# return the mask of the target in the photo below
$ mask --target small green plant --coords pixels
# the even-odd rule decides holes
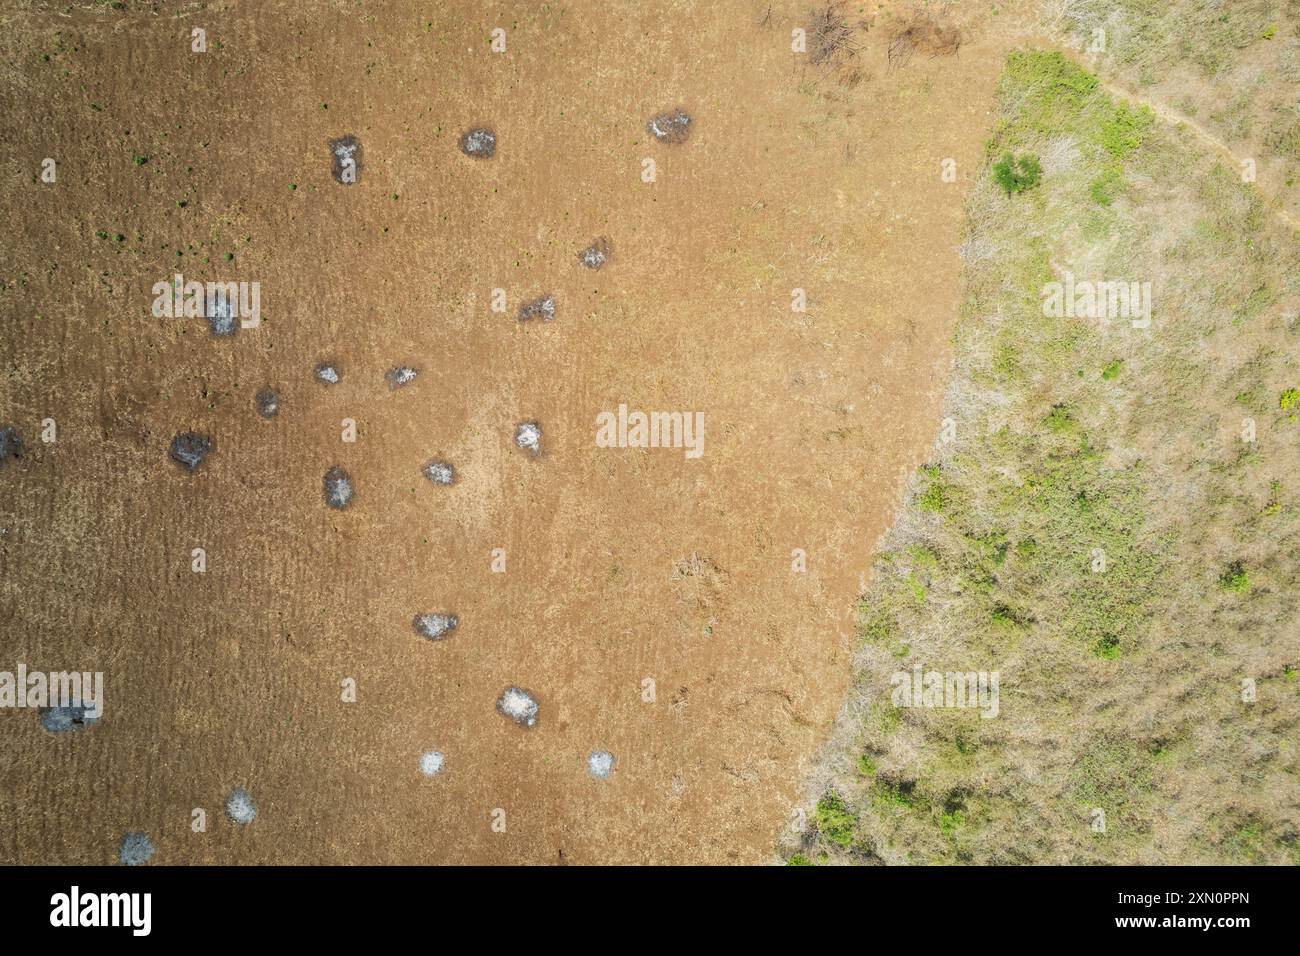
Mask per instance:
[[[1012,635],[1024,632],[1025,626],[1012,609],[1002,604],[998,604],[992,610],[991,619],[996,631],[1004,635]]]
[[[1068,407],[1062,403],[1053,406],[1046,418],[1045,422],[1051,432],[1059,434],[1070,430],[1074,423],[1073,417]]]
[[[1037,157],[1030,155],[1017,157],[1007,152],[1002,159],[993,165],[994,178],[1009,196],[1032,188],[1038,184],[1041,178],[1041,167]]]
[[[1242,561],[1233,561],[1218,579],[1218,586],[1225,590],[1239,593],[1249,591],[1251,587],[1248,573]]]
[[[814,866],[813,862],[806,856],[800,853],[795,853],[787,861],[787,866]]]
[[[1292,411],[1300,402],[1300,391],[1295,388],[1287,388],[1281,394],[1279,400],[1279,407],[1284,411]]]
[[[856,819],[839,795],[834,792],[829,792],[820,799],[816,807],[816,822],[819,833],[828,841],[846,849],[852,845]]]
[[[1123,360],[1117,359],[1108,363],[1102,370],[1102,378],[1107,381],[1115,379],[1119,374],[1123,364]]]
[[[1109,166],[1089,185],[1089,193],[1093,201],[1103,206],[1110,206],[1114,201],[1116,194],[1123,185],[1123,179],[1122,172],[1114,166]]]
[[[940,818],[940,829],[944,836],[948,838],[953,838],[957,831],[965,825],[966,821],[966,814],[960,809],[956,809],[951,811],[943,812]]]
[[[891,806],[906,808],[910,808],[915,805],[914,790],[913,784],[909,782],[895,782],[881,779],[877,779],[873,787],[873,792],[877,805],[882,808]]]
[[[1098,638],[1094,643],[1092,650],[1096,656],[1104,660],[1116,660],[1121,656],[1122,652],[1118,637],[1112,634],[1107,634]]]

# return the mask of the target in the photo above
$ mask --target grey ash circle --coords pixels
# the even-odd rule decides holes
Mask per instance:
[[[317,364],[314,370],[314,375],[317,380],[322,383],[328,385],[338,384],[341,380],[341,372],[335,364],[331,363],[322,362]]]
[[[495,133],[489,128],[480,127],[469,130],[460,138],[459,147],[465,155],[476,158],[491,158],[495,152],[497,140]]]
[[[691,116],[680,108],[674,110],[663,112],[651,118],[646,127],[648,132],[660,142],[668,144],[682,144],[689,138],[692,120]]]
[[[325,501],[329,507],[340,510],[348,507],[354,496],[353,482],[349,474],[339,466],[333,466],[326,473],[323,480]]]
[[[590,775],[598,779],[608,779],[614,771],[616,759],[612,753],[606,750],[593,750],[588,757],[587,764]]]
[[[206,434],[194,432],[182,432],[173,437],[170,447],[170,457],[179,464],[189,473],[195,472],[213,449],[214,445],[213,440]]]
[[[440,641],[449,637],[459,624],[458,615],[449,613],[423,613],[415,615],[413,622],[413,628],[416,633],[432,641]]]
[[[16,458],[20,456],[22,440],[14,426],[8,426],[0,427],[0,465],[12,457]]]
[[[445,759],[443,753],[436,751],[427,751],[421,754],[420,763],[421,772],[426,776],[431,777],[435,776],[441,772],[445,763]]]
[[[227,815],[233,822],[243,825],[251,823],[257,815],[258,811],[256,805],[247,789],[240,787],[236,787],[231,791],[226,800],[225,809]]]
[[[142,832],[135,831],[126,833],[120,846],[119,855],[119,860],[122,865],[129,866],[136,866],[148,863],[155,853],[155,848],[148,836]]]
[[[544,322],[549,322],[554,320],[556,316],[556,302],[554,296],[548,294],[522,304],[519,310],[519,320],[524,321],[538,319]]]
[[[539,454],[541,449],[542,430],[540,424],[534,421],[519,423],[516,427],[515,441],[518,447],[535,455]]]
[[[386,373],[385,377],[391,389],[395,389],[406,385],[413,381],[419,374],[419,369],[409,366],[398,366],[391,369]]]
[[[611,255],[611,249],[609,241],[602,237],[595,240],[588,246],[578,253],[579,262],[586,268],[593,270],[599,270],[609,259]]]
[[[90,714],[90,710],[79,701],[73,699],[68,706],[59,706],[43,708],[40,712],[42,725],[46,731],[53,733],[63,733],[74,732],[93,725],[99,721],[101,714]]]
[[[237,334],[239,326],[236,314],[236,302],[225,287],[217,285],[208,288],[206,296],[206,317],[213,335],[219,337],[229,337]]]
[[[273,419],[279,412],[279,397],[270,387],[259,390],[255,397],[255,403],[259,415],[265,419]]]

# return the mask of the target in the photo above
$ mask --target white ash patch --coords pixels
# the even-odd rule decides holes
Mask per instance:
[[[129,866],[136,866],[146,864],[153,856],[156,849],[146,833],[136,831],[126,833],[120,846],[119,855],[119,860],[122,865]]]
[[[420,762],[420,769],[422,774],[429,777],[433,777],[440,773],[444,765],[444,756],[441,752],[435,751],[427,751],[421,755]]]
[[[341,373],[335,365],[328,363],[320,363],[315,367],[314,372],[315,378],[322,383],[329,385],[337,384],[341,379]]]
[[[406,385],[413,381],[419,374],[419,369],[408,366],[397,366],[387,372],[385,377],[392,389]]]
[[[519,423],[516,428],[515,441],[518,447],[535,455],[540,454],[542,433],[540,424],[533,421]]]
[[[432,641],[440,641],[446,639],[459,625],[458,615],[450,613],[422,613],[416,615],[413,620],[413,627],[416,633]]]
[[[617,759],[611,752],[604,750],[594,750],[588,757],[588,770],[590,775],[598,779],[608,779],[613,773]]]
[[[611,249],[607,240],[602,237],[594,240],[591,244],[578,253],[579,262],[585,267],[592,270],[599,270],[610,259]]]
[[[351,476],[339,466],[334,466],[327,471],[323,480],[325,500],[328,506],[340,510],[346,508],[354,497],[354,490]]]
[[[237,333],[239,325],[236,319],[236,305],[225,289],[218,286],[209,289],[207,293],[205,311],[212,335],[219,337],[230,337]]]
[[[494,155],[497,141],[495,133],[489,128],[476,128],[468,131],[460,138],[460,149],[465,155],[477,158],[490,158]]]
[[[499,712],[522,727],[531,728],[537,724],[539,713],[539,704],[535,697],[528,691],[516,686],[509,686],[503,692],[497,703],[497,708]]]
[[[235,787],[227,797],[225,808],[227,816],[234,822],[243,825],[251,823],[257,815],[257,808],[250,793],[244,787]]]
[[[661,113],[651,118],[647,125],[647,131],[660,142],[671,144],[677,144],[684,143],[689,137],[692,118],[681,108]]]
[[[427,479],[435,484],[446,486],[454,484],[456,476],[453,465],[444,461],[430,461],[423,467],[423,472]]]
[[[554,320],[556,316],[556,302],[554,296],[549,294],[524,303],[519,310],[519,321],[529,321],[535,319],[539,319],[544,322],[549,322]]]
[[[255,395],[255,402],[259,415],[265,419],[273,419],[279,412],[279,397],[271,388],[263,388]]]

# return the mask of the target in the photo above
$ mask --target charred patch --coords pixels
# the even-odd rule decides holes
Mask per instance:
[[[258,391],[255,397],[255,406],[259,415],[266,420],[275,418],[278,414],[280,406],[280,401],[276,392],[268,387]]]
[[[612,254],[612,250],[609,242],[604,236],[596,239],[588,246],[578,253],[578,259],[583,267],[593,270],[599,270],[608,262]]]
[[[355,494],[352,480],[349,474],[339,466],[333,466],[325,474],[323,480],[323,487],[326,504],[333,509],[341,510],[349,506]]]
[[[656,115],[649,120],[646,129],[658,142],[669,144],[682,144],[688,140],[691,132],[692,118],[684,109],[679,108],[674,110],[664,112]]]
[[[189,473],[195,472],[214,448],[214,443],[210,436],[195,432],[186,432],[175,435],[171,443],[169,453],[170,457]]]
[[[539,320],[545,322],[553,321],[556,316],[556,301],[554,296],[548,294],[526,302],[519,307],[519,321]]]

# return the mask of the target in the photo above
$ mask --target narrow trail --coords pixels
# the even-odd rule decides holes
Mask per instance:
[[[1097,74],[1100,85],[1110,94],[1147,107],[1158,118],[1173,125],[1186,128],[1209,149],[1227,161],[1240,172],[1246,157],[1238,157],[1224,142],[1199,123],[1159,102],[1130,90],[1104,78]],[[1278,204],[1279,197],[1267,195],[1256,180],[1256,189],[1264,200],[1265,208],[1288,226],[1293,233],[1300,232],[1300,222]]]
[[[1096,76],[1101,87],[1111,95],[1148,108],[1159,119],[1169,124],[1185,128],[1208,149],[1230,164],[1234,170],[1240,171],[1246,158],[1239,156],[1220,138],[1200,123],[1161,102],[1134,91],[1104,76],[1096,63],[1092,62],[1079,51],[1063,43],[1060,39],[1036,34],[1023,37],[1022,42],[1043,46],[1058,52]],[[1293,236],[1300,232],[1300,222],[1280,205],[1279,196],[1269,196],[1257,181],[1254,185],[1262,198],[1267,211],[1275,216],[1289,228]]]

